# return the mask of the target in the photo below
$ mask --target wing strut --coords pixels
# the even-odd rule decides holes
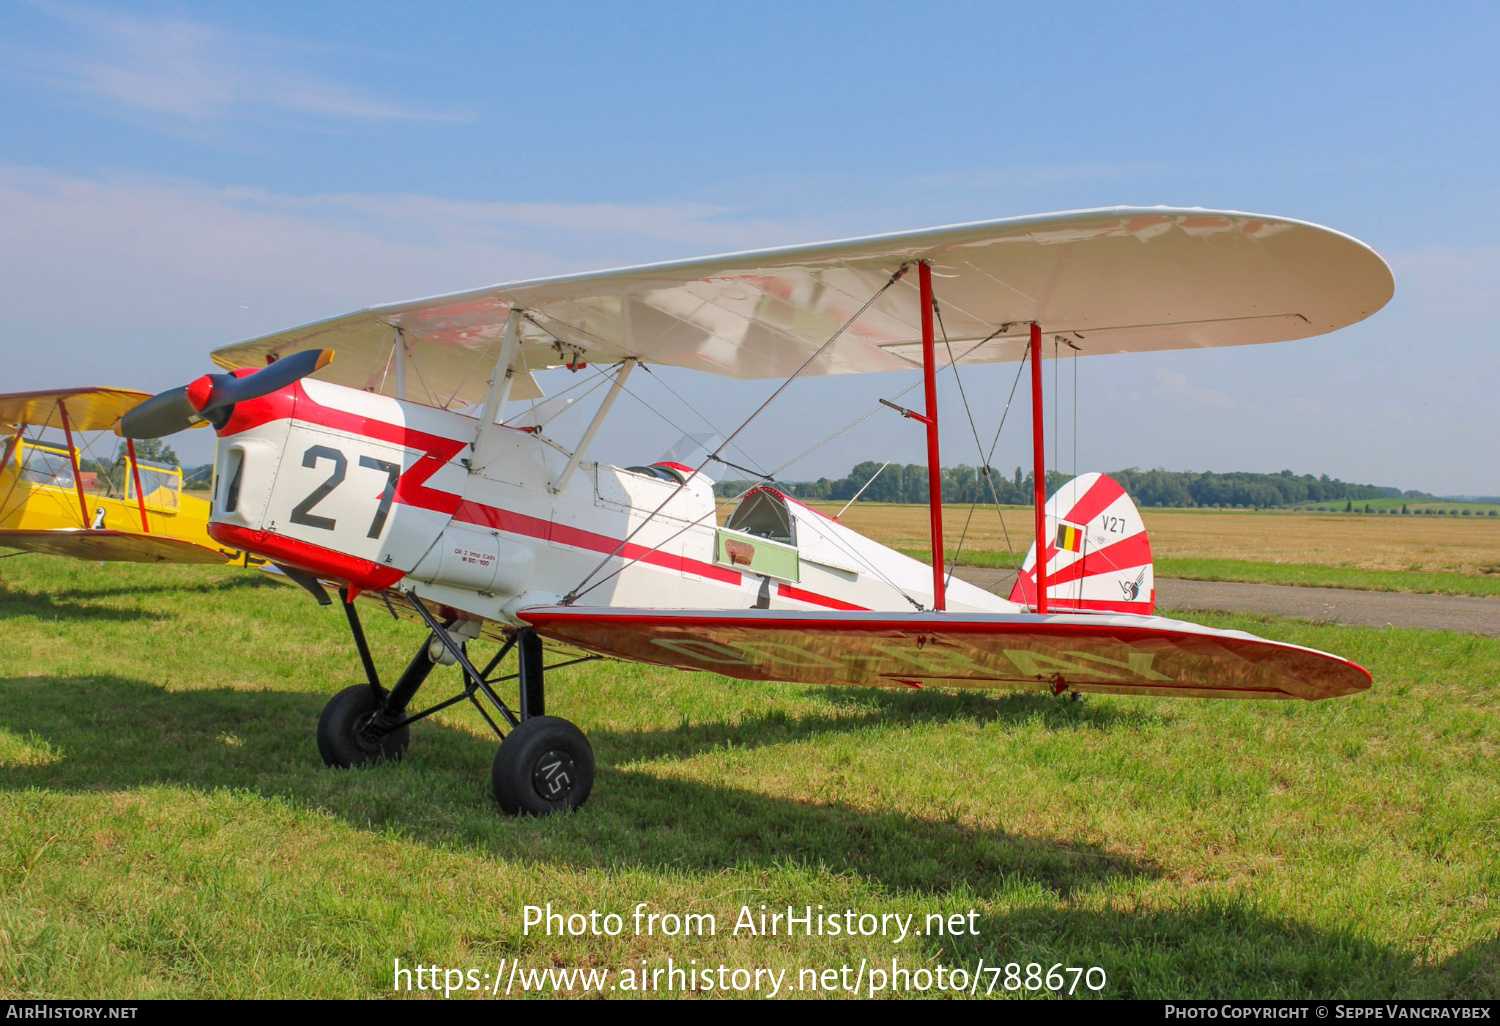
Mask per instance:
[[[91,523],[87,503],[84,492],[78,455],[70,425],[65,403],[62,399],[58,399],[57,404],[73,471],[75,487],[80,505],[83,526],[87,529]]]
[[[0,458],[0,474],[9,465],[12,459],[16,454],[27,424],[23,421],[15,426],[15,433],[7,443],[3,458]],[[18,474],[21,469],[18,465]]]
[[[926,423],[928,457],[930,522],[934,592],[933,608],[937,611],[946,610],[942,519],[942,474],[940,458],[935,360],[934,301],[930,263],[923,260],[918,262],[924,378],[925,417],[921,418]]]
[[[624,387],[626,380],[638,361],[634,359],[627,359],[618,366],[615,379],[556,483],[548,487],[552,494],[561,494],[592,442],[595,436],[607,417],[619,393]],[[540,430],[539,424],[536,430]]]
[[[488,388],[472,449],[474,456],[471,462],[471,473],[481,473],[494,458],[494,448],[490,441],[497,429],[496,421],[509,396],[513,380],[512,371],[520,348],[519,329],[522,313],[521,309],[513,307],[508,315],[500,350]]]
[[[142,533],[150,534],[147,512],[137,458],[132,438],[126,438],[127,453],[129,458],[132,477],[137,497],[142,529]]]
[[[1041,328],[1037,322],[1031,322],[1030,330],[1032,402],[1033,426],[1035,528],[1036,536],[1036,597],[1034,605],[1035,613],[1047,614],[1047,542],[1045,505],[1046,490],[1043,403],[1041,363]]]

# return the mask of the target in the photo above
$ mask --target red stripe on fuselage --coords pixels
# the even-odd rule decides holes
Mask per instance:
[[[777,583],[778,595],[786,598],[818,605],[831,609],[849,611],[870,611],[868,608],[808,591],[787,584]]]
[[[452,515],[455,520],[567,546],[608,554],[733,585],[742,584],[743,576],[739,571],[662,551],[540,518],[468,500],[452,493],[426,487],[426,482],[468,444],[462,440],[423,432],[319,404],[306,395],[298,383],[264,398],[240,403],[222,434],[238,433],[282,418],[379,440],[422,452],[422,456],[400,476],[393,500],[399,503]],[[780,592],[790,598],[839,610],[862,610],[866,608],[804,590],[780,585]],[[265,535],[271,542],[291,541],[276,535]],[[370,563],[377,570],[390,570]],[[286,401],[290,392],[295,402]],[[264,535],[235,528],[248,534]]]
[[[229,524],[211,522],[207,529],[209,535],[223,544],[248,551],[322,579],[341,581],[366,591],[379,591],[393,586],[405,575],[404,571],[323,547],[267,531],[260,531]]]
[[[468,444],[462,440],[423,432],[319,404],[305,393],[299,382],[264,397],[237,403],[230,419],[219,432],[221,437],[239,433],[282,419],[346,432],[421,451],[423,455],[399,477],[394,497],[396,502],[450,514],[459,506],[460,496],[426,487],[426,482]]]
[[[722,567],[632,543],[622,544],[619,539],[519,513],[463,499],[453,515],[455,520],[474,524],[572,547],[603,553],[613,553],[626,560],[634,560],[665,568],[693,574],[724,583],[741,584],[743,574]]]

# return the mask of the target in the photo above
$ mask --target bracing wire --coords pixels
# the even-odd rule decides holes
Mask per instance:
[[[1050,464],[1060,472],[1060,429],[1059,386],[1059,357],[1060,343],[1055,335],[1054,340],[1054,401],[1053,405],[1054,413],[1053,458]],[[1043,483],[1044,495],[1046,494],[1046,482]]]
[[[409,369],[415,370],[418,378],[428,398],[429,404],[438,405],[438,396],[429,383],[419,361],[415,358],[415,354],[411,354],[408,358],[407,365]]]
[[[934,296],[933,306],[942,335],[944,344],[960,395],[961,399],[976,447],[976,453],[983,463],[983,448],[966,394],[938,302]],[[972,520],[973,514],[978,504],[978,495],[976,491],[952,560],[949,565],[945,587],[951,584]],[[929,468],[929,474],[939,474],[939,494],[941,498],[941,467]],[[981,466],[977,472],[988,478],[988,466]]]
[[[466,383],[475,366],[485,361],[488,356],[488,349],[484,354],[469,363],[458,383],[446,401],[442,403],[441,408],[448,411],[457,399],[458,395]],[[502,370],[497,367],[496,373],[511,373],[509,368]],[[520,369],[525,370],[525,363],[517,359]],[[394,346],[392,352],[394,358]]]
[[[838,521],[842,516],[860,497],[890,464],[893,460],[888,460],[863,484],[855,494],[840,510],[832,519]]]
[[[1023,350],[1012,386],[989,451],[984,460],[984,466],[990,466],[1016,393],[1022,375],[1030,358],[1030,345]],[[1008,553],[1011,558],[1012,570],[1019,575],[1020,567],[998,499],[998,495],[991,479],[990,486],[996,501],[996,512],[1006,541]]]
[[[1077,361],[1079,353],[1078,348],[1070,342],[1070,346],[1073,350],[1072,358],[1073,386],[1073,478],[1076,483],[1078,475],[1078,367]],[[1074,604],[1081,605],[1083,598],[1084,576],[1081,572],[1077,578],[1077,596]],[[1083,544],[1084,553],[1080,555],[1080,559],[1086,558],[1087,544],[1087,535],[1085,534]],[[1075,498],[1077,494],[1075,485]]]
[[[665,378],[651,369],[649,365],[641,364],[642,368],[655,380],[718,435],[723,438],[723,433],[714,422],[705,415],[669,384]],[[752,465],[757,461],[739,445],[733,447]]]
[[[661,419],[676,431],[685,436],[690,435],[688,430],[662,412],[635,392],[631,390],[628,385],[621,385],[622,390],[633,399]],[[756,470],[748,471],[760,478],[770,479],[767,476]],[[709,427],[715,427],[710,422]],[[715,432],[719,433],[717,428],[714,428]],[[719,459],[718,462],[726,462]],[[725,464],[732,466],[734,464]],[[737,445],[735,448],[740,449]],[[657,377],[656,380],[661,381]],[[713,460],[713,457],[708,458]]]
[[[954,358],[951,345],[947,336],[940,309],[934,298],[934,307],[957,384],[981,463],[978,473],[983,477],[996,506],[997,517],[1000,521],[1012,564],[1016,563],[1014,548],[1009,537],[991,471],[990,462],[1010,405],[1008,401],[989,454],[985,454],[966,395],[958,368],[958,361]],[[967,517],[948,575],[948,584],[951,581],[979,500],[976,494]],[[1024,349],[1016,380],[1012,387],[1010,399],[1014,397],[1015,390],[1020,378],[1020,369],[1025,366],[1026,352]],[[1004,326],[989,336],[981,345],[995,337]],[[965,358],[975,350],[971,349],[965,353]]]
[[[870,410],[781,465],[773,472],[773,476],[780,474],[816,451],[886,408],[882,403],[877,403]],[[997,332],[977,343],[957,359],[961,361],[999,334]],[[920,377],[916,382],[894,395],[892,399],[899,399],[925,383]]]
[[[386,381],[395,359],[396,345],[400,338],[399,330],[393,327],[394,339],[383,370],[380,382],[375,391],[379,394],[383,394]]]
[[[798,377],[827,351],[848,328],[905,275],[910,266],[909,262],[901,265],[880,288],[795,370],[787,379],[706,458],[635,528],[581,580],[579,584],[562,600],[564,605],[570,605],[580,597],[617,575],[642,557],[627,561],[596,583],[589,585],[589,581],[614,558],[692,481],[696,478],[710,461],[717,460],[728,446],[773,403],[777,400]]]
[[[24,446],[25,452],[17,461],[17,474],[3,500],[0,500],[0,508],[9,503],[25,477],[26,463],[34,456],[34,447],[26,443],[25,434],[25,424],[16,425],[16,445],[18,449]],[[46,423],[56,411],[57,406],[60,400],[54,399],[53,411],[48,414],[42,421],[42,425],[37,428],[36,441],[40,442]]]

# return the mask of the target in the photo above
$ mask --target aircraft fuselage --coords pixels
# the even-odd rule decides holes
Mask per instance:
[[[584,461],[557,491],[569,455],[530,430],[497,426],[484,435],[476,417],[308,379],[261,398],[239,403],[220,431],[210,535],[219,541],[319,577],[369,592],[398,586],[471,617],[515,624],[517,609],[558,603],[574,593],[577,604],[690,609],[857,609],[903,611],[932,606],[931,568],[876,543],[768,488],[738,530],[718,526],[711,482],[701,474],[688,480]],[[955,580],[947,594],[950,609],[1014,613],[1018,606]]]

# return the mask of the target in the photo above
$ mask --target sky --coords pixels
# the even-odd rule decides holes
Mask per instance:
[[[1122,204],[1200,206],[1284,215],[1329,225],[1372,244],[1394,268],[1396,298],[1371,319],[1320,339],[1238,349],[1089,358],[1060,370],[1054,462],[1063,469],[1290,470],[1449,494],[1500,494],[1500,70],[1500,8],[1492,5],[839,3],[754,4],[64,3],[5,0],[0,22],[0,389],[107,384],[158,391],[213,369],[206,354],[219,345],[384,302],[538,276],[1006,216]],[[649,463],[684,433],[730,430],[776,387],[683,372],[637,375],[593,451],[613,463]],[[760,468],[778,467],[915,380],[915,374],[798,381],[743,437],[742,452]],[[926,462],[922,431],[893,414],[872,418],[784,469],[785,480],[843,476],[859,460]],[[1006,365],[969,369],[963,381],[986,450],[1016,368]],[[978,463],[977,448],[952,380],[943,382],[944,463]],[[1021,400],[996,449],[997,466],[1029,462]],[[209,459],[213,439],[195,431],[176,443],[188,462]]]

